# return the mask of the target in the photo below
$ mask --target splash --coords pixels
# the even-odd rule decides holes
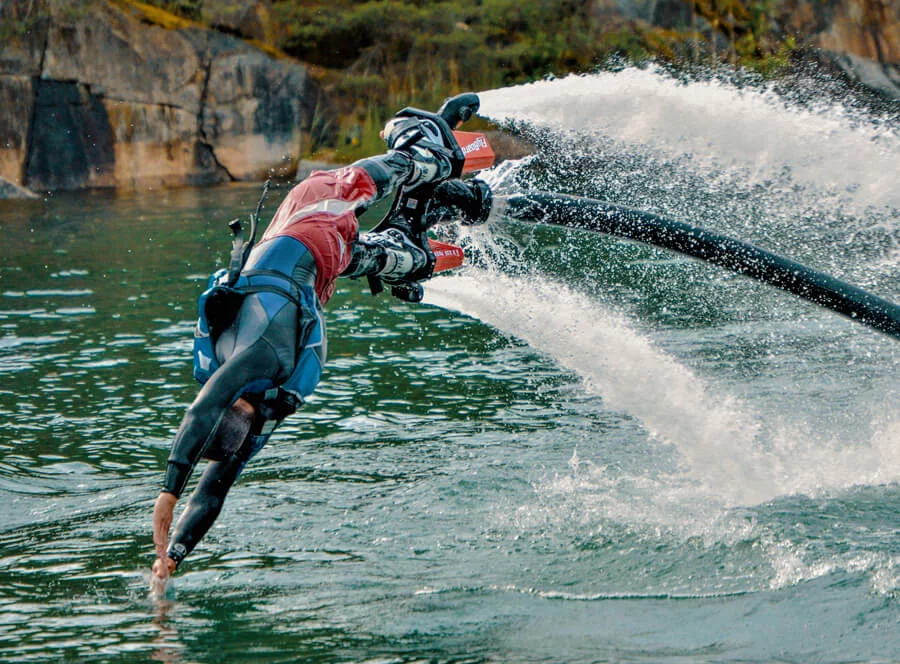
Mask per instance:
[[[576,132],[612,140],[615,148],[650,150],[663,159],[684,158],[681,168],[690,167],[724,182],[739,182],[742,188],[759,184],[770,186],[772,178],[839,194],[841,202],[861,211],[874,206],[900,208],[900,191],[896,186],[900,156],[900,137],[885,124],[860,121],[852,111],[836,105],[815,109],[793,107],[772,91],[758,88],[741,88],[716,80],[683,83],[653,69],[630,69],[621,72],[569,77],[481,93],[481,113],[494,121]]]
[[[466,314],[524,341],[582,379],[585,391],[600,397],[605,408],[641,425],[651,452],[627,472],[574,449],[568,467],[538,479],[533,499],[503,509],[497,519],[518,533],[546,533],[605,541],[637,538],[639,550],[666,541],[691,559],[695,540],[702,542],[704,559],[720,559],[747,573],[733,588],[777,589],[831,574],[867,574],[877,594],[892,594],[896,587],[895,557],[875,547],[860,553],[825,552],[805,534],[804,509],[828,512],[827,503],[862,488],[900,482],[900,424],[894,348],[847,338],[835,343],[823,330],[799,329],[783,367],[773,361],[757,384],[703,370],[690,348],[661,349],[640,325],[611,308],[608,299],[550,278],[524,263],[528,247],[509,247],[487,233],[469,235],[479,269],[436,280],[426,290],[428,302]],[[767,89],[740,89],[719,81],[681,83],[653,70],[628,69],[622,72],[572,77],[483,93],[481,113],[536,140],[535,156],[502,165],[481,175],[499,195],[540,188],[596,197],[657,212],[754,243],[895,299],[900,271],[900,192],[895,185],[900,154],[900,137],[887,124],[870,121],[839,105],[798,108]],[[872,369],[844,371],[839,359],[816,363],[816,353],[838,353],[850,365],[859,361]],[[771,347],[765,328],[741,336],[753,348]],[[822,416],[822,395],[839,414],[833,420]],[[584,430],[583,441],[610,434]],[[759,299],[757,306],[779,306],[778,300]],[[690,296],[705,292],[703,284],[692,284]],[[829,391],[831,380],[851,383]],[[818,367],[838,373],[821,379]]]
[[[900,456],[894,446],[900,435],[900,422],[895,415],[883,415],[870,440],[847,446],[847,441],[829,441],[798,424],[783,424],[772,432],[752,406],[707,384],[691,370],[655,346],[617,314],[564,285],[537,276],[515,277],[474,269],[460,275],[435,279],[426,291],[426,302],[462,312],[522,340],[581,377],[588,391],[600,395],[609,408],[637,417],[650,437],[661,445],[674,445],[685,461],[686,472],[664,479],[653,498],[664,521],[673,504],[695,511],[701,504],[716,510],[739,505],[754,505],[782,495],[798,493],[814,494],[824,489],[843,488],[859,484],[881,484],[900,480]],[[610,489],[602,468],[579,465],[582,471],[562,481],[581,485],[581,489]],[[636,507],[626,518],[633,517],[644,508]]]
[[[831,574],[865,574],[878,595],[892,595],[897,590],[896,560],[884,552],[824,553],[801,530],[770,515],[780,510],[772,500],[810,501],[823,506],[837,493],[858,486],[887,484],[900,481],[900,418],[883,404],[896,402],[897,394],[888,394],[880,405],[872,405],[872,435],[861,434],[857,440],[829,440],[827,435],[803,425],[802,416],[780,417],[773,427],[773,413],[759,413],[753,405],[732,396],[659,349],[618,314],[584,294],[534,274],[513,276],[472,268],[463,275],[438,277],[426,289],[426,302],[461,312],[518,338],[582,378],[585,391],[601,396],[604,406],[639,420],[659,454],[648,454],[645,468],[622,474],[573,452],[566,469],[560,469],[536,482],[533,499],[500,509],[496,521],[517,533],[569,533],[577,539],[638,539],[640,549],[671,541],[686,557],[697,555],[692,542],[699,541],[708,555],[741,569],[746,576],[727,581],[717,592],[780,589]],[[659,457],[673,447],[682,461],[669,472],[658,472]],[[677,591],[682,581],[677,574],[667,579]],[[585,431],[586,438],[605,434]],[[688,580],[685,587],[694,587],[696,580]]]

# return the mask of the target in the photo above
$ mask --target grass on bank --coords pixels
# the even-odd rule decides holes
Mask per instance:
[[[355,157],[364,155],[386,118],[406,104],[435,109],[445,97],[467,90],[483,90],[539,79],[546,76],[588,72],[622,62],[640,65],[653,61],[679,68],[717,66],[726,63],[770,76],[786,67],[794,42],[774,35],[776,0],[684,0],[679,15],[659,25],[624,18],[621,13],[600,3],[571,0],[440,0],[432,3],[413,0],[275,0],[272,5],[273,33],[283,51],[324,68],[323,82],[339,110],[336,116],[343,119],[323,144],[340,154]]]

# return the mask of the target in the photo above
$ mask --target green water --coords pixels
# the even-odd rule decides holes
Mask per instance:
[[[485,229],[452,231],[468,250],[471,267],[429,283],[427,304],[411,305],[366,293],[363,282],[343,282],[327,309],[330,361],[319,389],[248,467],[211,532],[177,574],[165,599],[151,599],[146,591],[153,554],[150,519],[172,436],[197,388],[189,373],[194,304],[208,274],[227,259],[227,221],[255,205],[255,185],[129,194],[58,195],[37,202],[0,202],[0,657],[3,661],[194,662],[891,662],[900,660],[900,489],[899,347],[895,340],[763,286],[657,250],[601,237],[497,221]],[[642,173],[640,188],[655,187],[654,206],[777,249],[898,300],[895,210],[866,217],[780,183],[737,193],[640,170],[621,157],[616,173]],[[591,196],[613,185],[568,180],[594,171],[582,164],[560,166],[549,159],[542,175]],[[636,186],[616,181],[613,193],[636,195]]]
[[[530,344],[470,317],[437,307],[370,298],[360,283],[344,283],[328,309],[331,359],[319,390],[246,471],[216,526],[176,579],[167,602],[147,598],[147,569],[152,560],[150,513],[174,430],[195,390],[189,371],[192,305],[207,272],[226,257],[225,221],[251,204],[256,189],[239,186],[121,197],[85,195],[3,205],[4,259],[0,306],[3,435],[0,441],[0,647],[8,661],[713,661],[893,661],[900,639],[897,598],[897,419],[882,389],[896,378],[895,342],[799,304],[802,320],[761,321],[766,331],[727,318],[644,333],[629,328],[600,296],[585,296],[555,285],[477,270],[433,283],[430,297],[462,299],[501,327],[537,317],[537,331],[521,326],[525,338],[558,320],[561,329]],[[748,432],[717,438],[733,414],[737,420],[781,420],[775,433],[756,434],[772,475],[757,496],[753,477],[717,475]],[[568,335],[621,344],[604,377],[592,364],[603,349],[572,348]],[[682,382],[696,403],[672,404],[660,382]],[[659,379],[625,395],[609,392],[611,384],[643,381],[648,371]],[[683,438],[685,430],[718,443],[703,453]],[[751,405],[722,405],[715,390],[728,388]],[[710,466],[683,473],[685,454]],[[793,492],[785,474],[808,478]],[[793,407],[811,410],[809,416],[789,418]],[[630,325],[656,327],[653,315]],[[685,314],[704,320],[702,305]],[[509,306],[494,288],[517,300]]]

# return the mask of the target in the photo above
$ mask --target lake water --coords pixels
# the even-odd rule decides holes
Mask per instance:
[[[469,267],[428,283],[425,305],[368,295],[364,282],[343,281],[328,308],[330,362],[319,389],[246,469],[213,529],[176,575],[165,600],[148,596],[152,509],[174,432],[196,389],[189,370],[196,297],[230,250],[226,222],[256,205],[257,185],[131,193],[59,194],[40,201],[0,202],[0,659],[6,661],[233,662],[895,662],[900,658],[900,346],[896,340],[768,287],[666,252],[602,236],[495,220],[487,228],[449,230],[469,253]],[[717,84],[678,85],[651,71],[628,70],[485,93],[483,112],[528,131],[540,155],[489,175],[498,192],[546,188],[596,196],[674,216],[790,256],[896,301],[900,298],[900,142],[889,126],[834,108],[796,110],[770,95]]]

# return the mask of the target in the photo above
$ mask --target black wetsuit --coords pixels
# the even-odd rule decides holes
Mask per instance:
[[[278,236],[256,245],[243,269],[236,287],[245,294],[233,322],[224,329],[204,339],[199,326],[195,343],[195,371],[200,363],[205,383],[186,413],[174,441],[162,490],[180,496],[197,462],[204,456],[211,459],[175,528],[168,554],[178,565],[188,555],[216,520],[229,490],[248,461],[264,446],[274,429],[312,391],[320,377],[326,354],[326,331],[318,294],[322,286],[316,257],[304,243],[294,237]],[[347,276],[379,275],[399,265],[422,266],[414,248],[399,245],[392,238],[372,233],[356,238],[342,268]],[[412,167],[408,156],[394,152],[357,162],[354,166],[369,175],[373,197],[361,201],[357,208],[394,192],[407,178]],[[254,406],[254,416],[248,432],[224,431],[229,411],[240,396]],[[331,205],[327,200],[316,203],[322,209]],[[336,207],[353,202],[335,200]]]

